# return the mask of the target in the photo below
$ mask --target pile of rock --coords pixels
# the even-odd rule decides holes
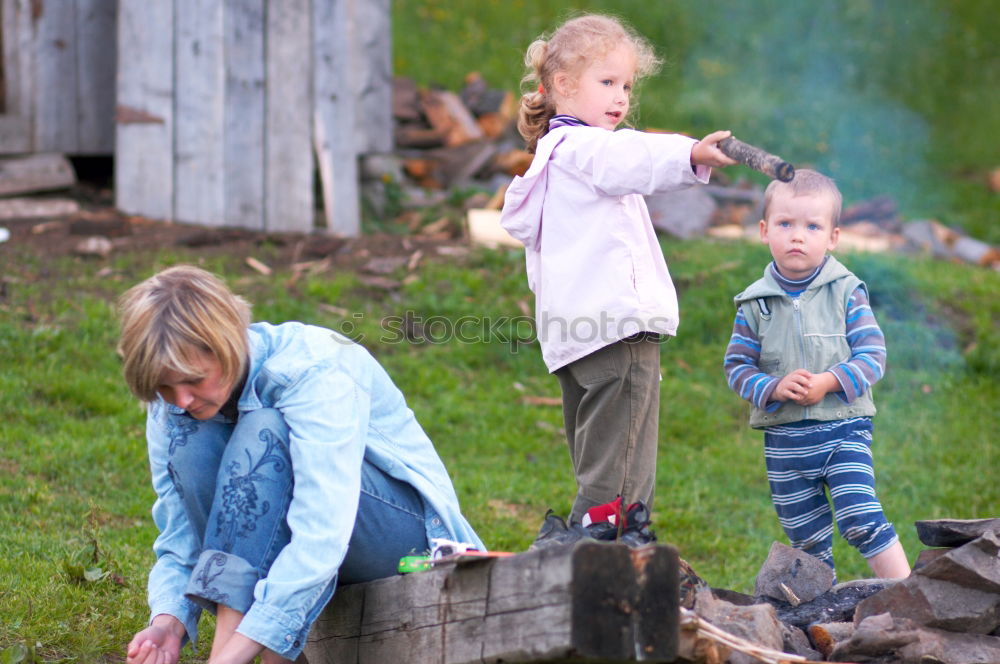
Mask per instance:
[[[702,619],[752,643],[812,661],[875,662],[882,664],[983,664],[1000,662],[1000,519],[917,521],[918,538],[930,548],[919,555],[912,574],[903,580],[863,580],[834,585],[831,568],[800,551],[775,542],[758,575],[753,596],[708,587],[699,578],[682,583],[682,606],[693,609]],[[695,633],[682,634],[682,655],[690,662],[747,662],[772,661],[706,642]]]

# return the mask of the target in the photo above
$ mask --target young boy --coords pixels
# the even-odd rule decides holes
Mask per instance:
[[[837,247],[842,196],[833,181],[820,173],[802,169],[790,183],[772,182],[765,191],[764,218],[760,222],[761,241],[769,246],[773,259],[760,279],[734,298],[737,309],[733,333],[724,360],[729,387],[752,404],[750,426],[764,430],[765,458],[772,499],[781,524],[794,547],[802,549],[834,567],[832,551],[833,515],[823,485],[829,488],[840,533],[865,557],[876,576],[887,578],[906,577],[911,573],[904,551],[877,498],[871,452],[873,402],[869,387],[883,375],[886,351],[883,336],[870,309],[866,285],[827,252]]]

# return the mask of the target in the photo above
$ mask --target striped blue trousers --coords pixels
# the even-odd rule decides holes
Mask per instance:
[[[780,522],[792,545],[834,566],[832,543],[834,513],[840,534],[867,559],[889,548],[898,538],[891,523],[887,522],[875,490],[875,481],[871,450],[872,434],[872,418],[860,417],[833,421],[805,421],[782,426],[769,427],[765,431],[765,460],[773,502]]]

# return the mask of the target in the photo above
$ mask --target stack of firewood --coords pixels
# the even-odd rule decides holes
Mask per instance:
[[[522,149],[524,143],[516,134],[517,99],[511,91],[491,88],[479,73],[473,72],[466,77],[465,85],[460,92],[418,86],[413,80],[401,77],[394,80],[393,109],[397,152],[402,158],[403,171],[415,184],[428,189],[444,189],[478,180],[492,185],[500,179],[522,174],[530,163],[532,157]]]

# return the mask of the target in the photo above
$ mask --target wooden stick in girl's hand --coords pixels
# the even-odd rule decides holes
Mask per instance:
[[[779,157],[771,154],[759,148],[740,141],[733,137],[729,137],[720,141],[717,145],[725,155],[748,167],[758,171],[772,178],[785,182],[789,182],[794,178],[795,170],[793,166]]]

